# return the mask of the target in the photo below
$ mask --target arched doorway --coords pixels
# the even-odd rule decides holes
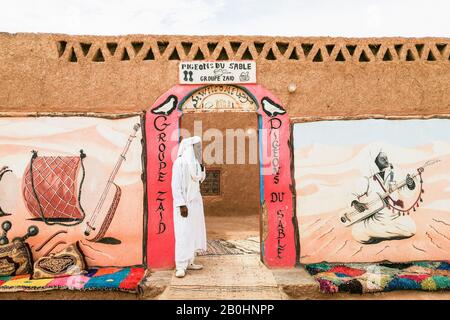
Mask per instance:
[[[208,243],[208,250],[200,254],[205,256],[244,253],[256,254],[260,252],[260,203],[259,188],[258,115],[256,111],[256,104],[250,96],[240,88],[229,86],[213,86],[201,88],[179,104],[179,108],[184,111],[179,123],[180,139],[194,135],[202,137],[203,147],[203,161],[206,167],[206,179],[201,185]]]
[[[174,264],[173,206],[171,192],[172,164],[177,150],[181,115],[185,112],[214,112],[218,114],[222,112],[256,112],[258,119],[259,181],[249,182],[259,184],[259,190],[261,221],[261,259],[268,267],[287,267],[295,265],[296,257],[293,217],[294,204],[291,189],[292,182],[291,171],[291,155],[289,145],[290,132],[289,119],[286,112],[277,98],[260,85],[219,85],[203,86],[177,85],[161,96],[147,112],[145,129],[146,143],[147,223],[147,264],[153,268],[172,268]],[[232,96],[231,103],[217,103],[221,95]]]

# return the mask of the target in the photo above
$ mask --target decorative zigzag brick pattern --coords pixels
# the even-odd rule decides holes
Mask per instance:
[[[178,39],[161,40],[153,38],[144,38],[140,40],[132,40],[124,38],[114,41],[100,39],[94,42],[66,39],[62,39],[56,42],[56,48],[60,60],[73,63],[82,62],[102,63],[116,61],[125,61],[144,62],[148,61],[213,60],[239,60],[296,61],[304,63],[340,63],[349,62],[358,63],[389,62],[408,62],[421,61],[425,62],[444,61],[450,61],[450,42],[440,42],[412,39],[403,39],[403,42],[383,39],[363,40],[356,39],[352,44],[351,39],[337,39],[313,41],[309,39],[293,38],[287,40],[279,41],[275,38],[267,41],[254,41],[250,40],[236,41],[229,40],[207,41],[185,41]]]

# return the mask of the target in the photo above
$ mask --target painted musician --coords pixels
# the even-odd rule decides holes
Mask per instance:
[[[205,171],[202,160],[201,137],[195,136],[190,138],[186,138],[181,141],[178,151],[177,158],[174,162],[172,172],[172,180],[171,184],[173,197],[174,213],[175,249],[176,277],[184,277],[187,270],[200,270],[204,266],[194,263],[195,255],[197,251],[205,251],[207,247],[205,221],[202,197],[200,191],[200,184],[205,178]]]
[[[402,210],[405,206],[403,201],[399,197],[405,190],[399,190],[390,194],[385,200],[387,206],[380,211],[354,224],[352,228],[352,234],[355,240],[363,244],[372,244],[387,240],[395,240],[408,238],[413,236],[416,232],[416,226],[414,220],[408,215],[402,214]],[[375,159],[375,163],[378,169],[374,175],[365,179],[360,187],[359,191],[355,193],[356,199],[351,202],[351,206],[359,212],[363,212],[370,209],[367,204],[377,198],[379,194],[383,194],[391,190],[397,184],[393,166],[389,163],[387,155],[383,152],[380,152]],[[416,189],[416,184],[413,178],[407,173],[405,191]]]

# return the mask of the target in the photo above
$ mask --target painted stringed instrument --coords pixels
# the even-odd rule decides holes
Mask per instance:
[[[105,235],[111,223],[121,198],[121,189],[114,181],[115,178],[124,160],[126,160],[125,156],[130,146],[132,141],[136,136],[136,134],[140,127],[139,123],[134,125],[132,134],[130,135],[124,148],[116,164],[111,173],[105,188],[100,198],[98,203],[88,221],[87,221],[84,233],[86,237],[93,237],[88,239],[89,241],[96,242],[102,239]],[[102,209],[107,199],[111,204],[107,211]],[[114,193],[110,192],[112,186],[116,187]]]
[[[365,209],[362,213],[355,209],[348,211],[344,213],[340,216],[340,221],[347,227],[355,223],[365,219],[379,212],[388,206],[387,198],[389,198],[391,194],[407,185],[406,179],[401,182],[389,190],[383,193],[376,193],[375,197],[370,201],[363,204]],[[415,177],[420,176],[423,172],[425,167],[438,163],[441,160],[431,160],[426,162],[423,166],[419,167],[415,173],[409,176],[414,179]],[[421,199],[422,188],[418,200]],[[408,211],[414,207],[402,211]]]

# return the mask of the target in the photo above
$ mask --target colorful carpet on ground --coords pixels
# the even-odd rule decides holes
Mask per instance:
[[[414,290],[433,291],[450,290],[450,261],[442,262],[423,262],[401,263],[385,263],[375,264],[353,263],[340,264],[330,263],[318,263],[305,265],[308,271],[319,283],[321,292],[328,293],[348,292],[352,293],[385,292],[399,290]]]
[[[140,283],[144,278],[146,273],[144,268],[131,267],[121,268],[110,267],[106,268],[96,268],[88,269],[86,274],[82,275],[69,276],[56,278],[42,279],[30,279],[30,275],[24,275],[0,277],[0,292],[33,291],[44,291],[58,289],[81,290],[106,290],[117,291],[138,292]]]

